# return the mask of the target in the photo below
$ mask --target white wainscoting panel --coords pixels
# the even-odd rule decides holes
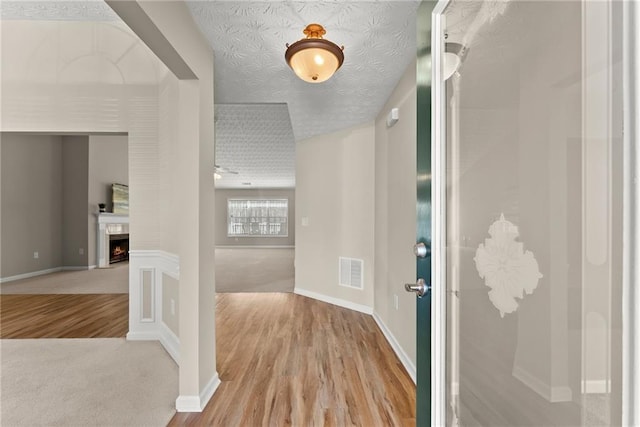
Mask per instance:
[[[179,256],[160,250],[131,250],[129,254],[129,289],[130,293],[129,310],[129,331],[127,335],[127,340],[159,340],[175,361],[179,364],[180,350],[180,344],[179,337],[171,331],[163,321],[163,273],[179,281]],[[150,280],[145,285],[144,274],[150,274]],[[150,314],[145,317],[145,307]]]

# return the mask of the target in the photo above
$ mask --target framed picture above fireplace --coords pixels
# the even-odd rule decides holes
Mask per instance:
[[[129,190],[127,185],[115,183],[112,186],[112,191],[113,213],[118,214],[123,214],[128,215],[129,211]]]

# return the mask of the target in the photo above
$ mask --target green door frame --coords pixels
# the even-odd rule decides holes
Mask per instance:
[[[417,202],[416,211],[417,217],[416,242],[423,243],[430,248],[432,244],[432,97],[432,38],[431,34],[432,12],[436,4],[434,0],[423,0],[419,7],[417,17],[417,157]],[[432,293],[428,290],[422,298],[417,298],[417,311],[416,336],[417,340],[416,367],[417,386],[416,391],[416,426],[425,427],[433,424],[432,401]],[[430,285],[432,281],[432,258],[430,254],[423,258],[418,257],[416,264],[416,278],[422,278]]]

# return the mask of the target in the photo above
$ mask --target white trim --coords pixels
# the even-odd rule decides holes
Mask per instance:
[[[96,213],[96,215],[98,224],[129,224],[129,214],[120,214],[105,212]]]
[[[26,273],[21,274],[4,278],[0,278],[0,283],[10,282],[13,281],[45,275],[62,271],[79,271],[95,269],[97,265],[90,265],[88,266],[65,266],[42,270]]]
[[[179,256],[175,254],[160,250],[129,250],[129,256],[130,266],[132,261],[144,260],[149,265],[155,266],[157,268],[162,272],[179,281],[180,266],[179,268]]]
[[[581,388],[583,393],[590,394],[605,394],[611,392],[610,386],[610,382],[606,380],[589,380],[582,382]]]
[[[126,336],[126,340],[131,341],[148,341],[159,340],[159,334],[155,331],[149,331],[135,332],[129,331]]]
[[[303,296],[331,304],[363,313],[371,315],[374,313],[372,307],[355,303],[345,300],[328,296],[311,291],[295,287],[294,289],[294,293]]]
[[[155,306],[156,282],[156,268],[150,267],[141,267],[143,268],[138,268],[139,278],[138,286],[139,284],[139,310],[140,316],[138,320],[142,323],[153,323],[156,321],[155,314]],[[144,317],[144,306],[145,302],[144,298],[145,294],[145,289],[144,276],[147,271],[149,273],[150,281],[149,287],[150,311],[149,317]]]
[[[160,322],[157,330],[137,332],[128,332],[126,336],[126,340],[131,341],[159,341],[167,352],[178,365],[180,364],[180,342],[177,336],[164,322]]]
[[[179,355],[179,340],[172,340],[170,336],[163,334],[162,325],[163,314],[162,310],[163,296],[162,288],[163,284],[163,273],[179,281],[179,256],[160,250],[130,250],[129,265],[129,332],[126,339],[137,340],[159,340],[172,356]],[[151,303],[152,318],[142,319],[142,271],[152,271]]]
[[[160,250],[131,250],[129,264],[129,276],[130,280],[129,287],[130,292],[129,315],[129,331],[127,335],[127,340],[158,340],[179,366],[180,356],[180,341],[178,336],[166,326],[163,320],[163,274],[179,280],[179,256]],[[151,271],[151,291],[149,296],[151,300],[151,318],[142,319],[143,308],[142,293],[142,275],[143,271]]]
[[[211,379],[203,389],[198,396],[191,395],[183,396],[179,396],[176,400],[176,410],[179,412],[202,412],[204,408],[211,398],[221,383],[218,373],[216,372]]]
[[[402,364],[414,383],[415,384],[417,383],[416,368],[412,361],[381,318],[375,311],[372,316],[375,321]]]
[[[54,268],[48,269],[16,275],[3,278],[0,278],[0,283],[4,283],[38,276],[54,273],[62,271],[63,267],[56,267]]]
[[[535,376],[520,366],[515,365],[513,368],[512,375],[532,390],[549,402],[553,403],[562,402],[568,402],[572,401],[572,391],[570,387],[566,386],[551,387],[551,386]]]
[[[637,309],[640,305],[640,290],[637,286],[640,282],[640,185],[638,180],[640,175],[640,151],[638,139],[640,135],[638,116],[640,112],[640,104],[638,87],[640,79],[640,7],[636,1],[624,1],[622,5],[623,29],[623,121],[624,125],[623,142],[623,185],[624,189],[623,204],[623,281],[622,334],[623,358],[622,379],[623,385],[622,408],[622,425],[640,425],[640,407],[637,403],[640,399],[640,314]]]
[[[63,266],[62,268],[61,266],[61,271],[85,271],[90,269],[90,266]]]
[[[216,245],[215,248],[218,249],[293,249],[296,247],[293,245]]]
[[[219,376],[216,371],[210,380],[200,393],[200,402],[202,410],[203,410],[221,383]]]
[[[200,405],[200,397],[191,395],[186,396],[182,396],[182,395],[177,398],[175,403],[177,412],[202,412],[202,409]]]
[[[446,386],[446,321],[447,317],[446,294],[446,170],[446,113],[445,84],[442,73],[442,60],[444,52],[444,12],[449,4],[449,0],[439,0],[432,13],[431,47],[432,55],[432,97],[431,101],[432,123],[431,147],[432,209],[432,258],[432,285],[431,296],[432,300],[431,331],[431,425],[445,425],[447,397]]]
[[[180,365],[180,343],[179,339],[175,333],[168,327],[162,320],[159,325],[159,330],[158,339],[165,349],[177,364]]]

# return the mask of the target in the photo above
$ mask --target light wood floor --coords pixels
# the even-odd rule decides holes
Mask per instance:
[[[169,422],[171,426],[193,425],[232,426],[292,425],[303,426],[323,425],[334,426],[392,426],[415,425],[415,386],[371,317],[363,314],[289,293],[244,293],[240,294],[218,294],[216,315],[217,343],[217,369],[222,383],[203,413],[179,413]],[[0,337],[5,338],[46,338],[123,337],[128,329],[128,294],[80,295],[1,295],[0,300]]]
[[[56,294],[44,295],[17,294],[0,296],[0,338],[101,338],[124,337],[128,330],[128,294]]]
[[[329,425],[338,426],[397,426],[415,424],[415,386],[371,317],[366,315],[293,294],[246,294],[218,294],[216,317],[217,341],[217,369],[222,383],[202,413],[177,413],[169,426],[193,425],[230,426],[294,425],[299,426]]]

